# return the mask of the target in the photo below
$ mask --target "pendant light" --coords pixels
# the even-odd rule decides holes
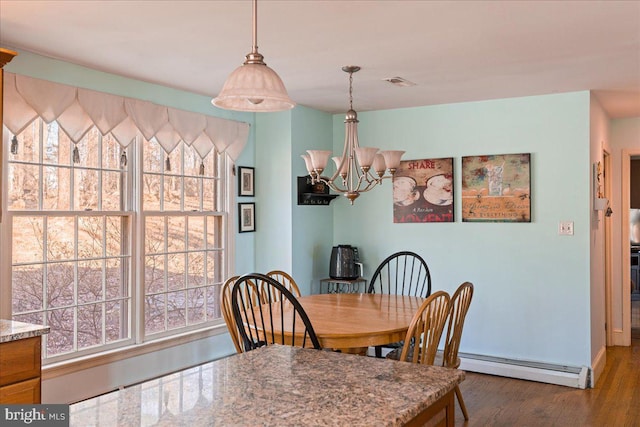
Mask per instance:
[[[296,104],[290,99],[282,81],[275,71],[266,65],[263,55],[258,53],[257,38],[257,0],[253,0],[253,42],[251,52],[246,55],[244,63],[230,74],[218,96],[211,101],[213,105],[223,109],[248,112],[272,112],[292,109]]]

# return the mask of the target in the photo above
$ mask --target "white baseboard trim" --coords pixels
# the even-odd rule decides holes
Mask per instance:
[[[625,334],[623,330],[619,329],[614,329],[612,332],[612,338],[613,342],[612,345],[615,346],[629,346],[631,345],[630,338],[630,334]]]
[[[607,347],[603,346],[598,353],[596,357],[592,362],[592,372],[590,380],[590,387],[593,388],[597,382],[603,371],[605,367],[606,363],[606,348]]]
[[[534,363],[529,363],[521,361],[512,361],[513,363],[506,359],[498,361],[487,360],[487,357],[479,358],[474,358],[473,355],[464,355],[460,354],[461,364],[460,369],[467,371],[533,381],[584,389],[589,385],[589,375],[590,371],[588,367],[574,368],[550,369],[551,365],[547,367],[538,366]]]

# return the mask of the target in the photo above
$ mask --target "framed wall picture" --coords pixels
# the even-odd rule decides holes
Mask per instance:
[[[252,232],[256,231],[255,218],[255,203],[238,203],[239,231],[240,233],[247,232]]]
[[[255,184],[254,167],[247,167],[239,166],[238,181],[239,196],[255,196]]]
[[[440,159],[426,159],[402,161],[393,178],[393,209],[394,223],[454,222],[453,171],[453,158],[442,158]]]
[[[530,160],[530,153],[516,154],[470,156],[462,158],[462,222],[531,222]]]

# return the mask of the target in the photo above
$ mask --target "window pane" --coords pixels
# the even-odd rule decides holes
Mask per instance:
[[[74,263],[70,262],[66,263],[52,263],[47,266],[47,307],[51,308],[69,306],[74,304]]]
[[[213,251],[207,253],[207,284],[214,284],[222,282],[222,257],[221,252],[217,251]]]
[[[46,350],[48,355],[50,356],[72,351],[74,347],[74,308],[65,308],[48,312],[47,322],[50,327],[50,331],[47,335],[47,345]]]
[[[92,260],[88,261],[80,261],[77,263],[78,267],[78,304],[99,301],[104,298],[103,289],[103,264],[104,260]]]
[[[8,205],[9,209],[16,210],[38,210],[39,172],[39,167],[35,166],[19,164],[10,164],[8,180],[9,186]]]
[[[193,176],[199,176],[200,164],[201,164],[200,157],[192,146],[184,145],[183,143],[184,151],[184,175]]]
[[[78,307],[78,348],[80,349],[101,344],[103,340],[102,338],[103,330],[103,304],[91,304]]]
[[[123,230],[129,230],[129,221],[128,217],[110,216],[106,216],[106,256],[110,257],[112,256],[129,255],[129,250],[122,238],[123,234]]]
[[[206,178],[202,180],[203,190],[203,211],[217,211],[216,196],[215,186],[217,185],[217,180],[209,179]]]
[[[220,285],[216,286],[208,286],[206,289],[207,302],[207,306],[206,315],[209,320],[218,318],[222,317],[221,311],[219,303],[220,299]]]
[[[222,216],[207,216],[207,231],[206,235],[207,241],[207,249],[220,249],[222,240]]]
[[[43,168],[43,209],[48,210],[71,210],[71,202],[70,177],[71,169],[49,166]]]
[[[196,252],[188,254],[188,287],[192,288],[195,287],[204,285],[205,272],[204,259],[204,252]]]
[[[70,165],[70,142],[68,138],[64,138],[64,133],[60,131],[58,123],[54,121],[48,124],[44,124],[43,129],[43,159],[44,163],[66,165]]]
[[[204,236],[205,233],[204,228],[204,217],[200,216],[189,216],[188,219],[188,244],[189,250],[200,250],[205,249]]]
[[[164,176],[164,211],[181,211],[182,185],[182,177],[170,176]]]
[[[185,289],[185,254],[169,254],[167,258],[168,262],[168,289],[172,290]]]
[[[172,216],[167,218],[168,227],[167,244],[168,248],[168,252],[176,252],[185,250],[185,243],[186,237],[185,230],[186,224],[185,217],[181,216]]]
[[[192,289],[188,290],[188,324],[193,324],[200,323],[205,321],[205,288],[199,288],[197,289]]]
[[[45,325],[44,317],[42,312],[37,312],[35,313],[28,313],[26,314],[13,316],[13,320],[21,322],[34,324],[39,325]]]
[[[147,216],[145,219],[145,253],[148,254],[162,253],[166,251],[165,244],[165,229],[164,224],[165,218],[158,216]]]
[[[117,301],[110,301],[106,303],[106,311],[105,315],[106,321],[106,343],[129,338],[129,333],[125,321],[128,317],[127,301],[125,300]]]
[[[182,158],[182,148],[183,144],[179,144],[172,152],[168,154],[170,161],[171,170],[169,171],[165,169],[165,174],[176,175],[183,175]],[[167,157],[167,155],[164,156]]]
[[[21,161],[33,163],[39,162],[40,144],[40,138],[39,134],[40,130],[40,120],[35,120],[19,135],[15,137],[18,141],[18,154],[9,154],[9,159],[13,161]]]
[[[121,172],[110,172],[104,171],[102,174],[102,210],[115,211],[123,210],[121,206],[120,186],[121,176]]]
[[[143,143],[143,172],[154,172],[159,173],[163,171],[164,155],[164,151],[162,148],[155,140],[149,141],[145,139]]]
[[[153,175],[145,174],[143,177],[143,210],[160,210],[161,188],[161,176],[157,175]]]
[[[13,221],[12,252],[12,262],[15,264],[20,263],[43,262],[43,227],[44,217],[14,217]]]
[[[74,237],[75,233],[74,228],[74,217],[47,217],[47,250],[47,260],[52,261],[70,259],[74,259]]]
[[[106,262],[105,278],[106,294],[106,299],[112,299],[125,297],[129,296],[129,292],[127,286],[128,281],[126,275],[126,270],[123,264],[128,263],[127,259],[114,258],[105,260]]]
[[[186,306],[186,300],[184,290],[179,292],[169,292],[167,295],[167,324],[168,329],[173,329],[186,326],[186,320],[185,316]]]
[[[158,294],[160,295],[145,296],[145,333],[150,334],[163,331],[165,330],[165,294]]]
[[[184,211],[200,211],[200,179],[196,178],[184,178]]]
[[[213,148],[207,155],[204,160],[205,169],[204,177],[218,177],[218,172],[217,168],[218,166],[218,155]]]
[[[100,167],[99,160],[100,162],[101,153],[98,147],[99,147],[100,133],[96,127],[92,127],[76,145],[78,149],[81,159],[81,165],[85,167],[96,168]]]
[[[145,257],[145,294],[161,292],[165,290],[164,274],[165,272],[165,258],[164,254],[159,256],[149,256]]]
[[[83,169],[76,169],[74,172],[74,201],[78,210],[85,210],[89,209],[94,210],[98,210],[99,180],[99,171]]]
[[[103,256],[104,249],[103,246],[103,225],[104,217],[78,217],[78,258],[94,258]]]
[[[112,169],[116,170],[120,169],[120,157],[123,150],[115,138],[114,139],[111,133],[102,137],[102,169]]]
[[[33,310],[42,310],[43,306],[43,268],[41,264],[34,266],[28,266],[14,267],[12,274],[12,312],[15,314]]]

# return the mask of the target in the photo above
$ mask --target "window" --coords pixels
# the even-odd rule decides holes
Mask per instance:
[[[163,335],[172,330],[191,327],[222,317],[218,302],[223,273],[223,257],[224,217],[221,212],[222,198],[219,155],[212,150],[202,161],[192,147],[180,143],[164,161],[164,150],[155,140],[144,140],[143,169],[144,255],[144,292],[145,332],[148,337],[155,334]]]
[[[11,281],[12,319],[50,326],[51,332],[43,337],[43,359],[49,363],[200,328],[220,322],[219,289],[225,275],[226,212],[224,156],[212,149],[202,160],[193,147],[180,142],[168,157],[155,139],[147,140],[139,136],[126,150],[109,134],[104,136],[94,127],[75,145],[54,120],[49,124],[38,118],[17,136],[17,154],[8,154],[8,217],[11,241]],[[138,257],[144,265],[137,265]]]
[[[49,325],[52,332],[44,336],[43,357],[47,359],[129,341],[131,337],[131,235],[132,213],[125,210],[130,193],[127,167],[120,168],[121,147],[112,138],[102,136],[93,127],[75,147],[55,121],[46,125],[40,118],[27,127],[17,138],[17,153],[10,156],[8,176],[8,207],[11,221],[12,311],[14,320]],[[74,164],[74,147],[82,158]]]

